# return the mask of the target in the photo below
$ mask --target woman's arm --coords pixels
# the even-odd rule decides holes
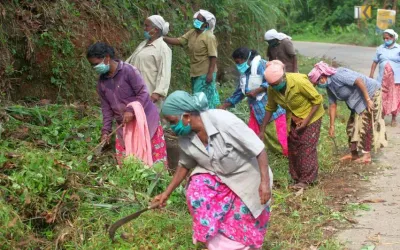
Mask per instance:
[[[174,45],[181,45],[181,43],[178,38],[167,37],[163,37],[163,39],[167,44]]]
[[[263,142],[265,138],[264,139],[265,135],[264,132],[266,127],[270,120],[272,116],[272,112],[268,111],[266,111],[263,121],[262,126],[261,124],[259,137]]]
[[[334,137],[335,137],[335,121],[337,108],[337,104],[336,103],[332,103],[331,105],[330,103],[329,109],[330,125],[329,132],[329,136]]]
[[[103,122],[103,126],[101,132],[102,135],[108,135],[112,130],[113,116],[114,114],[110,104],[106,97],[105,93],[101,90],[100,86],[98,86],[97,91],[100,98],[101,104],[102,118]]]
[[[354,83],[361,91],[366,102],[368,107],[368,111],[370,112],[374,109],[374,105],[372,100],[370,99],[366,86],[364,82],[361,78],[357,78]]]
[[[377,62],[373,62],[371,66],[370,76],[368,77],[373,78],[374,78],[374,73],[376,69],[378,63]]]
[[[261,179],[259,190],[259,192],[260,200],[261,204],[265,204],[270,200],[271,196],[270,182],[268,161],[267,154],[265,150],[261,150],[263,151],[257,156],[257,159],[260,171]]]
[[[210,60],[209,67],[206,80],[207,83],[211,83],[213,80],[213,74],[215,71],[215,69],[217,61],[217,57],[213,56],[209,57],[209,62]]]
[[[173,191],[178,187],[188,174],[189,170],[184,167],[179,165],[173,177],[173,178],[167,188],[164,192],[154,197],[153,202],[158,202],[160,203],[160,207],[164,207],[166,206],[166,202]]]
[[[311,110],[308,116],[302,121],[300,126],[295,129],[297,130],[301,130],[305,128],[309,123],[313,117],[316,112],[319,108],[321,104],[316,104],[318,105],[313,105]]]

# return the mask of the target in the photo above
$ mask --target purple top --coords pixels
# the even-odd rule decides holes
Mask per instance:
[[[118,63],[117,69],[111,78],[104,74],[100,76],[97,87],[97,91],[100,97],[103,120],[103,124],[102,133],[111,133],[113,120],[115,118],[118,125],[122,123],[123,119],[123,115],[125,111],[134,112],[131,107],[127,108],[126,106],[133,101],[137,101],[142,104],[146,115],[150,136],[152,138],[159,124],[159,114],[157,108],[151,100],[145,82],[137,69],[129,64],[116,60]],[[120,129],[117,134],[118,138],[122,139],[122,129]]]

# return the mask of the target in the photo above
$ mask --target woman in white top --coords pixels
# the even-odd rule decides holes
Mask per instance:
[[[144,36],[145,40],[141,43],[139,45],[134,52],[126,61],[135,67],[139,70],[144,79],[152,100],[160,108],[163,100],[167,95],[170,83],[172,54],[171,50],[163,40],[163,36],[167,35],[169,28],[169,23],[164,20],[160,15],[152,15],[145,20],[144,25]]]

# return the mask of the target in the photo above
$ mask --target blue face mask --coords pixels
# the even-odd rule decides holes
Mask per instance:
[[[144,31],[144,37],[146,40],[150,40],[152,38],[149,32],[148,31]]]
[[[177,124],[173,125],[170,126],[170,127],[174,133],[178,136],[184,136],[189,135],[192,131],[190,124],[189,124],[185,126],[183,123],[182,117]]]
[[[197,19],[194,19],[193,25],[194,27],[195,28],[199,30],[201,30],[201,28],[204,23],[204,22],[201,21]]]
[[[317,87],[322,89],[326,89],[328,86],[328,84],[327,83],[323,83],[322,85],[322,83],[318,83]]]
[[[274,90],[279,91],[283,89],[286,85],[286,81],[283,81],[277,85],[272,86],[271,84],[271,86]]]
[[[103,59],[102,63],[98,64],[99,65],[94,66],[94,69],[97,73],[101,75],[101,74],[105,74],[109,72],[110,68],[110,65],[105,65],[104,62],[105,59]]]
[[[246,61],[244,63],[240,64],[236,64],[237,70],[238,70],[240,74],[244,74],[249,68],[250,67],[247,62],[248,62],[249,59],[251,55],[251,52],[250,52],[248,57]]]
[[[386,47],[392,46],[391,45],[395,42],[393,40],[385,40],[384,43]]]

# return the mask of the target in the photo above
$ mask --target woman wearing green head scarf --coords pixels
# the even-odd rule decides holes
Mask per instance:
[[[263,143],[257,136],[244,122],[228,111],[216,109],[209,110],[207,99],[204,93],[199,93],[191,95],[183,91],[176,91],[167,98],[162,108],[162,112],[175,134],[179,136],[180,158],[177,170],[170,184],[163,193],[155,197],[154,201],[160,202],[161,206],[165,206],[167,199],[176,187],[178,187],[192,169],[191,175],[186,194],[188,207],[193,218],[193,234],[194,244],[198,241],[205,243],[209,249],[261,249],[269,220],[269,203],[271,197],[272,179],[272,173],[269,168],[267,156]]]

